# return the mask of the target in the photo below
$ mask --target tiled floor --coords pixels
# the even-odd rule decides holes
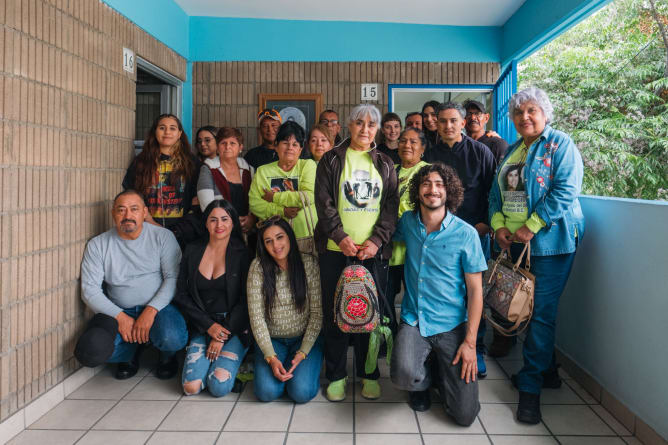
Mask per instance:
[[[231,394],[221,399],[215,399],[206,394],[190,397],[183,396],[177,379],[162,381],[152,376],[148,364],[153,360],[146,358],[137,377],[124,381],[115,381],[109,367],[90,380],[9,443],[14,444],[64,445],[117,444],[188,444],[262,445],[333,444],[379,445],[508,444],[622,445],[638,443],[629,432],[567,375],[561,389],[543,391],[543,422],[535,426],[520,425],[514,418],[517,396],[508,378],[521,367],[520,350],[517,346],[508,358],[498,361],[487,359],[488,377],[479,383],[481,410],[476,422],[468,428],[458,426],[446,416],[441,405],[435,402],[429,412],[416,413],[406,404],[407,394],[392,387],[386,362],[381,362],[382,399],[372,402],[360,398],[360,382],[350,382],[347,401],[331,404],[320,394],[310,404],[298,405],[288,401],[261,403],[254,398],[252,383],[247,386],[242,394]]]

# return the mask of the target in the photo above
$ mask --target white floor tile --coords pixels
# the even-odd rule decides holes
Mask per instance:
[[[42,445],[46,444],[51,445],[72,445],[86,432],[81,430],[25,430],[8,442],[7,445]]]
[[[625,442],[621,438],[617,437],[607,437],[603,436],[595,437],[569,436],[557,436],[557,438],[562,445],[625,445]]]
[[[355,431],[362,433],[418,433],[417,424],[413,410],[405,403],[383,403],[381,412],[378,404],[368,403],[360,403],[355,405]]]
[[[181,445],[185,444],[190,445],[212,445],[218,436],[219,432],[196,432],[190,431],[188,432],[156,432],[147,443],[147,445]]]
[[[583,405],[545,405],[541,407],[543,421],[554,435],[616,435],[592,410],[589,406]]]
[[[88,429],[97,421],[114,405],[115,401],[91,400],[64,400],[60,404],[43,416],[29,427],[36,429]]]
[[[548,431],[542,423],[537,425],[529,425],[518,422],[515,416],[517,405],[513,404],[482,404],[479,418],[488,434],[504,434],[527,435],[549,435]]]
[[[376,400],[368,400],[361,396],[362,386],[361,379],[356,383],[355,398],[355,402],[367,403],[382,402],[408,402],[408,392],[398,389],[394,386],[389,378],[382,378],[378,379],[381,389],[381,397]]]
[[[164,420],[158,429],[161,431],[221,431],[225,422],[233,408],[234,404],[229,402],[225,403],[214,403],[180,401]]]
[[[564,383],[568,385],[580,398],[582,398],[585,403],[592,405],[599,404],[599,402],[588,392],[577,382],[574,380],[565,380]]]
[[[355,441],[356,445],[421,445],[420,434],[355,434]]]
[[[90,431],[75,445],[105,445],[112,444],[135,445],[143,445],[153,432],[149,431]]]
[[[315,404],[304,404],[296,405],[294,411],[290,427],[290,432],[337,433],[353,433],[353,412],[351,404],[337,403],[317,403]]]
[[[491,435],[490,438],[494,445],[558,445],[558,443],[552,436],[529,436],[507,435]]]
[[[477,417],[472,426],[466,427],[456,424],[452,418],[446,413],[442,405],[438,404],[432,404],[432,407],[427,412],[417,412],[418,421],[422,433],[433,433],[442,434],[446,433],[463,434],[483,434],[485,433]]]
[[[224,429],[226,431],[273,431],[278,432],[287,430],[294,403],[276,402],[267,403],[259,402],[237,402],[237,403]]]
[[[182,397],[183,393],[182,387],[179,380],[176,378],[166,380],[162,380],[151,376],[147,376],[128,393],[123,400],[178,400]]]
[[[296,433],[290,432],[288,435],[286,445],[311,445],[315,444],[338,445],[352,445],[353,441],[353,433]]]
[[[285,439],[286,433],[282,432],[278,433],[262,432],[232,432],[224,431],[220,436],[215,445],[283,445]]]
[[[172,401],[121,401],[92,428],[98,430],[153,430],[157,428],[161,421],[165,418],[176,402]]]
[[[487,371],[487,375],[484,380],[503,380],[510,378],[505,373],[502,367],[498,363],[497,361],[486,356],[485,360]]]
[[[485,379],[478,381],[479,393],[479,399],[480,403],[517,403],[518,399],[518,393],[509,380],[489,380]]]
[[[455,445],[459,444],[472,445],[491,445],[486,435],[466,435],[450,434],[446,435],[432,434],[424,434],[423,437],[425,445]]]
[[[567,384],[562,381],[562,386],[557,389],[542,389],[541,394],[541,404],[547,405],[548,404],[583,404],[585,403]]]
[[[69,394],[68,399],[120,400],[124,396],[136,385],[141,381],[141,377],[134,377],[124,380],[118,380],[109,374],[104,373],[100,373],[89,380],[76,390]]]

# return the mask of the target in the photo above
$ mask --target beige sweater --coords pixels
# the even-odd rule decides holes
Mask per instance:
[[[254,337],[265,357],[276,355],[270,338],[291,338],[303,336],[300,350],[308,355],[319,334],[322,326],[321,291],[317,258],[307,254],[302,254],[307,282],[307,296],[306,305],[302,313],[298,312],[294,303],[287,270],[278,272],[276,279],[277,296],[271,314],[271,322],[265,319],[265,304],[262,289],[263,278],[261,265],[257,257],[251,264],[247,282],[248,307],[251,327]]]

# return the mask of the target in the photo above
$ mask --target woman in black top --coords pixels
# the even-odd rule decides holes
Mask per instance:
[[[381,121],[381,143],[377,146],[378,150],[390,157],[395,165],[402,163],[398,153],[398,149],[399,137],[402,130],[402,125],[401,118],[396,113],[390,112],[384,115]]]
[[[440,105],[438,101],[433,100],[425,103],[422,108],[423,126],[423,131],[428,143],[426,150],[436,145],[438,141],[437,118],[437,110]]]
[[[246,296],[246,282],[249,266],[248,252],[242,239],[239,218],[234,208],[226,200],[213,200],[204,211],[206,227],[209,233],[208,240],[199,241],[188,245],[182,258],[174,303],[179,307],[189,324],[190,332],[190,342],[187,348],[182,380],[185,395],[193,395],[208,387],[210,393],[216,397],[224,396],[232,389],[237,372],[250,343],[249,324]]]

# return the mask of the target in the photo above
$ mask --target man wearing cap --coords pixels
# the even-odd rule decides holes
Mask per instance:
[[[282,118],[277,110],[267,108],[259,112],[257,116],[258,120],[258,128],[260,133],[261,141],[260,145],[248,151],[243,158],[256,170],[261,166],[278,160],[278,156],[275,150],[275,142],[278,130],[282,122]]]
[[[341,127],[338,114],[335,110],[327,109],[320,114],[318,121],[319,124],[324,125],[328,128],[331,137],[334,141],[334,146],[337,146],[341,143],[342,139],[339,134]]]
[[[82,300],[95,313],[86,330],[79,339],[74,352],[75,357],[83,366],[94,367],[106,363],[119,363],[114,376],[118,379],[127,379],[137,374],[140,345],[150,343],[160,351],[160,358],[156,373],[158,378],[169,379],[176,374],[178,367],[175,353],[185,347],[188,337],[185,321],[180,312],[170,303],[175,293],[181,255],[181,251],[172,231],[156,225],[143,223],[148,211],[141,194],[129,188],[116,196],[111,212],[115,227],[91,239],[86,247],[81,267]]]
[[[466,112],[465,122],[465,129],[469,137],[486,145],[492,152],[498,165],[503,158],[508,147],[508,143],[494,132],[486,132],[486,125],[489,120],[490,116],[486,111],[485,105],[478,101],[472,100],[467,100],[462,104]]]

